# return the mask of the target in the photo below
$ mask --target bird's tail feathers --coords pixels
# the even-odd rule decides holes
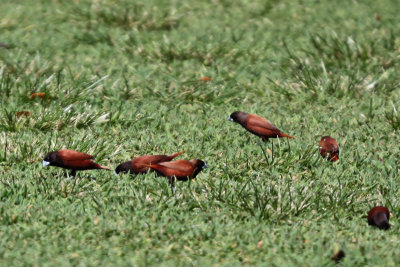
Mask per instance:
[[[295,137],[288,135],[284,133],[281,133],[281,137],[287,137],[288,138],[295,139]]]
[[[170,158],[173,159],[178,156],[184,153],[186,151],[181,151],[179,152],[178,152],[174,154],[171,155]]]
[[[99,169],[110,170],[111,172],[111,169],[107,167],[97,164],[96,168],[97,167]]]

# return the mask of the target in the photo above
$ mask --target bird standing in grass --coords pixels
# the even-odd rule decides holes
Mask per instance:
[[[175,188],[174,186],[175,180],[182,181],[187,181],[190,179],[194,179],[203,169],[208,167],[204,161],[197,159],[192,160],[180,160],[158,163],[160,164],[145,165],[148,167],[155,170],[161,175],[167,177],[171,186],[173,193]]]
[[[341,249],[335,253],[331,258],[331,260],[333,260],[337,265],[345,256],[345,252]]]
[[[378,227],[379,229],[388,230],[390,227],[389,221],[390,215],[390,213],[387,207],[381,206],[375,206],[369,211],[367,219],[368,219],[368,224],[374,226]]]
[[[144,156],[137,157],[129,161],[122,163],[115,168],[115,173],[118,174],[121,172],[128,172],[131,174],[135,174],[146,173],[149,169],[150,168],[145,165],[159,164],[157,163],[167,162],[172,160],[176,157],[185,152],[183,151],[177,153],[167,156],[169,155],[142,155]]]
[[[286,134],[280,131],[276,126],[266,119],[254,114],[250,114],[240,111],[236,111],[231,114],[228,119],[231,121],[238,123],[247,130],[252,133],[260,137],[264,141],[268,141],[269,138],[278,138],[285,137],[295,139],[294,137]]]
[[[100,169],[111,170],[108,168],[100,165],[93,161],[93,156],[85,153],[79,152],[74,150],[64,149],[66,150],[61,150],[53,152],[48,153],[43,160],[42,165],[43,167],[50,166],[54,166],[72,170],[70,175],[74,177],[77,170],[83,170]]]
[[[320,141],[319,143],[320,153],[323,158],[326,158],[328,155],[329,154],[328,160],[332,161],[333,162],[337,161],[339,158],[339,147],[337,141],[329,136],[323,136]]]

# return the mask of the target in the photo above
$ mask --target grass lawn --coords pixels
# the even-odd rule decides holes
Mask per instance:
[[[346,252],[342,266],[398,266],[400,262],[400,184],[398,131],[400,127],[400,2],[387,0],[330,1],[226,0],[205,1],[55,0],[0,0],[0,266],[104,266],[193,266],[235,266],[246,265],[269,266],[335,266],[330,258],[340,247]],[[112,168],[134,157],[147,154],[169,154],[186,150],[178,159],[203,159],[209,166],[190,183],[177,183],[175,195],[171,193],[167,180],[152,173],[135,177],[99,170],[79,172],[76,179],[65,179],[63,169],[51,167],[43,169],[40,162],[48,152],[65,148],[73,149],[95,155],[98,163]],[[268,119],[296,139],[273,140],[260,146],[259,138],[226,119],[236,109],[257,114]],[[390,230],[382,231],[367,225],[366,214],[374,205],[386,205],[392,213]],[[333,163],[322,160],[316,145],[324,134],[337,138],[340,148],[340,161]],[[44,98],[29,96],[39,92],[45,94]],[[205,76],[212,78],[209,82],[201,80]]]

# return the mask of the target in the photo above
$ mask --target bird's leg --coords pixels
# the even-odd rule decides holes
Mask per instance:
[[[169,179],[169,183],[172,191],[172,194],[175,194],[175,179],[176,181],[175,175],[174,177],[170,177]]]
[[[73,186],[69,194],[71,195],[72,194],[77,183],[79,183],[79,179],[75,179],[74,182]]]
[[[274,161],[274,142],[271,142],[272,145],[271,146],[272,150],[271,148],[272,159],[271,163],[275,162]],[[278,140],[279,142],[279,137]]]
[[[76,171],[77,170],[73,169],[70,174],[71,177],[75,177],[76,175]]]
[[[291,149],[290,145],[289,138],[286,138],[286,141],[288,145],[289,149],[289,156],[291,153]]]
[[[257,143],[259,144],[263,154],[268,165],[269,165],[268,157],[267,156],[263,147],[262,143],[260,142]]]
[[[69,172],[63,172],[63,177],[65,177],[67,179],[72,179],[73,178],[75,174],[73,173],[73,169],[72,171],[68,173]]]

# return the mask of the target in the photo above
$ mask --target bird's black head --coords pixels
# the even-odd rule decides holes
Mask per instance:
[[[389,219],[387,216],[387,214],[383,212],[379,212],[374,216],[374,220],[375,224],[379,229],[388,230],[390,228]]]
[[[131,174],[135,174],[132,163],[132,161],[129,161],[122,163],[116,167],[115,172],[117,174],[121,173],[119,172],[124,172],[128,173],[129,172]]]
[[[63,163],[58,151],[54,151],[56,152],[51,152],[46,155],[42,162],[42,166],[44,167],[49,166],[62,166],[63,164]]]
[[[203,161],[198,159],[196,163],[196,167],[202,170],[203,169],[208,168],[208,165]]]
[[[346,254],[345,253],[341,248],[337,253],[335,253],[331,259],[337,263],[338,263],[344,258]]]
[[[203,161],[199,159],[194,159],[196,160],[190,160],[190,161],[195,167],[194,173],[192,174],[191,179],[195,178],[198,174],[199,173],[204,169],[208,167],[208,165]]]
[[[236,111],[232,113],[228,118],[228,120],[233,122],[237,122],[239,115],[240,111]]]
[[[229,121],[235,122],[240,124],[244,123],[249,114],[241,111],[236,111],[232,113],[228,118]]]
[[[377,226],[378,228],[386,230],[390,228],[389,220],[390,218],[390,213],[388,208],[383,206],[374,206],[369,212],[367,217],[369,226],[370,225]]]

